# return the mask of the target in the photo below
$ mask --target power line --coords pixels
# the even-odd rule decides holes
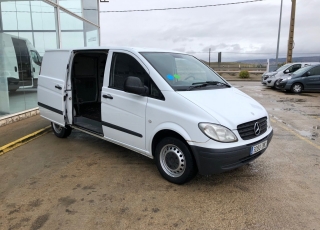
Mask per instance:
[[[117,13],[134,12],[139,12],[154,11],[158,11],[175,10],[192,9],[197,8],[201,8],[214,7],[221,6],[234,5],[251,3],[265,1],[267,0],[249,0],[251,1],[246,1],[229,3],[225,3],[209,5],[196,6],[182,7],[161,8],[155,9],[146,9],[128,10],[108,11],[100,11],[100,13]]]
[[[229,3],[225,3],[209,5],[197,6],[177,7],[168,8],[148,9],[127,10],[111,11],[99,11],[99,13],[117,13],[134,12],[138,12],[157,11],[175,10],[192,9],[199,8],[216,7],[221,6],[236,5],[243,4],[259,2],[267,0],[252,0],[248,1],[236,2]],[[25,10],[19,11],[6,10],[1,12],[11,12],[30,13],[54,13],[54,10],[53,12],[37,11],[23,11]],[[86,9],[84,8],[83,10],[97,11],[97,9],[92,9],[88,8]],[[67,8],[70,9],[79,9],[77,8]],[[81,12],[72,12],[75,13],[83,13]]]

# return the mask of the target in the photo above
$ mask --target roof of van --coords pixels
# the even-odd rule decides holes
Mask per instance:
[[[124,50],[132,52],[166,52],[177,53],[186,54],[186,53],[178,51],[173,50],[169,50],[154,48],[135,47],[116,46],[101,46],[97,47],[83,47],[68,49],[56,49],[46,50],[46,52],[55,51],[65,51],[84,50],[111,50],[109,49],[116,50]]]

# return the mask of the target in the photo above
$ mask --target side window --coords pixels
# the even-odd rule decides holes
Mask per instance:
[[[310,76],[316,75],[320,75],[320,66],[319,66],[312,68],[309,72],[312,74]]]
[[[291,73],[296,71],[297,70],[301,68],[301,64],[294,64],[296,65],[292,65],[289,69],[290,74]]]
[[[164,96],[163,95],[154,82],[150,79],[150,85],[149,89],[150,93],[150,97],[157,99],[164,100],[165,100]]]
[[[123,90],[124,88],[124,83],[127,77],[132,76],[134,76],[140,78],[143,83],[147,86],[149,85],[149,77],[148,75],[142,66],[131,56],[127,54],[121,53],[114,53],[113,56],[110,78],[109,86],[116,89]]]
[[[138,77],[149,89],[149,96],[153,98],[160,99],[164,99],[164,98],[161,92],[150,78],[148,74],[136,59],[131,56],[127,54],[121,53],[114,53],[113,55],[110,73],[110,78],[109,87],[124,91],[124,83],[127,77],[131,76]]]
[[[39,65],[40,67],[41,63],[41,59],[36,51],[31,50],[31,56],[35,64]]]

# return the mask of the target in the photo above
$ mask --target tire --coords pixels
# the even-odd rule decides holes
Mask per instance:
[[[172,137],[166,137],[159,142],[156,147],[155,152],[156,165],[162,177],[172,183],[179,184],[183,184],[191,180],[197,173],[197,168],[194,160],[192,154],[186,144],[182,141],[176,138]]]
[[[57,137],[61,138],[65,138],[69,136],[71,134],[72,128],[68,126],[64,127],[61,126],[52,122],[51,121],[51,126],[54,133]]]
[[[303,89],[303,85],[299,83],[294,83],[291,88],[291,92],[299,94],[297,93],[301,93],[301,92]]]

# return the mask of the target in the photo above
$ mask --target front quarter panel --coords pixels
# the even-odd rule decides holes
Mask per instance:
[[[146,144],[148,149],[151,153],[151,147],[153,138],[159,131],[164,130],[171,130],[176,132],[184,138],[189,144],[194,143],[203,143],[208,141],[210,139],[205,135],[204,135],[198,127],[198,122],[206,122],[219,123],[214,118],[202,109],[184,98],[174,91],[162,91],[166,101],[149,98],[148,97],[148,101],[146,113]]]

